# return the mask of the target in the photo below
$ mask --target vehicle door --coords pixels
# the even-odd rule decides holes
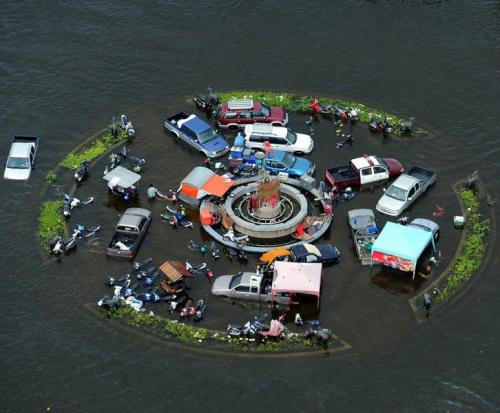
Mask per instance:
[[[419,183],[417,183],[409,190],[407,200],[407,205],[411,204],[417,197],[418,195],[418,191],[420,187]]]
[[[266,122],[266,118],[262,112],[263,111],[257,110],[255,110],[251,112],[251,117],[252,115],[253,122],[259,122],[264,123]]]
[[[252,113],[249,111],[242,111],[240,112],[239,113],[239,118],[238,123],[243,125],[255,123],[252,117]]]
[[[375,181],[373,170],[373,167],[369,166],[369,167],[362,168],[359,170],[360,178],[360,183],[361,185],[365,185],[371,183]]]
[[[182,126],[181,128],[181,132],[180,136],[182,140],[183,140],[192,146],[195,146],[195,134],[189,128]]]
[[[251,286],[247,285],[240,284],[233,289],[234,297],[237,298],[242,298],[246,299],[250,298],[250,287]]]
[[[223,118],[223,122],[221,122],[221,124],[225,125],[234,124],[232,123],[237,124],[238,122],[238,114],[235,112],[228,112],[224,114]]]
[[[274,150],[288,151],[290,150],[288,146],[289,142],[285,139],[283,139],[279,137],[270,137],[269,140]]]
[[[139,223],[137,229],[138,233],[137,240],[135,247],[137,247],[140,243],[144,237],[147,230],[147,220],[146,218],[142,218]]]
[[[264,137],[257,135],[250,135],[246,141],[246,146],[250,147],[251,148],[255,148],[259,149],[263,148]]]
[[[387,169],[382,166],[374,166],[373,169],[373,182],[375,182],[385,180],[389,178],[389,173]]]

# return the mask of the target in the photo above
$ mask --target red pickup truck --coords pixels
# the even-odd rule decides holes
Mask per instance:
[[[404,170],[403,166],[398,160],[391,158],[382,158],[375,156],[364,155],[363,157],[352,159],[348,165],[329,168],[326,172],[326,179],[329,184],[338,190],[341,190],[351,186],[357,186],[374,183],[380,181],[399,176]]]

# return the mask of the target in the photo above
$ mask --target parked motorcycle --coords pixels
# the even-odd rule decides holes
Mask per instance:
[[[109,287],[119,286],[123,286],[123,285],[126,281],[130,279],[130,273],[129,275],[128,273],[117,279],[115,277],[109,276],[105,284]]]
[[[158,268],[157,270],[152,273],[153,274],[147,275],[144,279],[144,286],[146,287],[151,286],[157,281],[161,274],[160,270]]]
[[[220,251],[215,242],[216,241],[212,241],[211,246],[211,253],[214,260],[218,260],[220,257]]]
[[[327,347],[332,334],[330,330],[325,328],[320,328],[318,323],[317,325],[308,325],[304,333],[304,337],[308,339],[313,338],[317,340],[318,344],[322,345],[325,347]]]
[[[369,125],[370,130],[377,133],[381,133],[385,135],[387,135],[393,132],[393,126],[392,124],[388,122],[387,118],[384,119],[384,121],[380,121],[380,120],[375,118],[371,118]]]
[[[401,135],[411,135],[414,129],[414,117],[410,117],[408,121],[402,123],[399,128]]]
[[[244,246],[249,241],[249,237],[246,235],[237,235],[234,231],[233,227],[230,227],[228,231],[224,234],[223,235],[223,239],[231,241],[235,243],[240,247]]]
[[[88,162],[89,161],[86,160],[82,161],[80,166],[76,169],[74,175],[74,179],[77,184],[79,184],[84,180],[85,180],[89,177],[88,166]]]
[[[63,240],[61,236],[55,236],[48,240],[48,244],[50,248],[51,254],[58,256],[64,253],[66,254],[73,250],[75,250],[77,245],[77,237],[73,236]]]
[[[79,200],[79,199],[75,197],[71,197],[67,194],[64,194],[63,199],[63,215],[65,218],[69,218],[72,210],[79,207],[88,205],[94,201],[94,197],[89,197],[84,201],[83,202]]]
[[[250,320],[243,325],[232,324],[228,324],[227,331],[228,335],[232,337],[241,337],[254,338],[264,331],[269,330],[269,326],[263,322],[267,315],[259,317],[255,316]]]
[[[120,122],[119,126],[126,132],[128,137],[135,137],[136,133],[131,121],[128,119],[126,115],[122,114],[120,118]]]
[[[191,318],[195,321],[201,321],[206,310],[207,306],[202,299],[197,301],[196,306],[190,298],[181,310],[180,318]]]
[[[143,268],[147,265],[152,262],[152,258],[148,258],[141,262],[135,260],[132,264],[133,269],[136,271],[137,271]]]

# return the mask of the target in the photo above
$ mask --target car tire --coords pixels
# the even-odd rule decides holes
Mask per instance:
[[[227,129],[231,131],[237,131],[239,129],[238,125],[234,124],[229,124],[231,125],[228,125]]]
[[[304,156],[304,152],[300,151],[296,151],[295,153],[294,151],[294,155],[299,156]]]
[[[273,123],[272,122],[272,126],[278,127],[282,127],[283,125],[280,123],[275,123],[277,122]]]

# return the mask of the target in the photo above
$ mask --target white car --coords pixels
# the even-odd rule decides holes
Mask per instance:
[[[15,180],[27,180],[29,177],[34,166],[38,145],[39,137],[19,136],[15,136],[12,143],[8,158],[6,162],[4,174],[4,179]]]
[[[289,152],[299,155],[308,154],[313,150],[314,144],[312,138],[308,135],[294,132],[285,127],[274,126],[269,124],[262,124],[256,123],[245,126],[245,146],[249,148],[264,150],[265,148],[265,142],[269,142],[272,150],[277,150]]]

